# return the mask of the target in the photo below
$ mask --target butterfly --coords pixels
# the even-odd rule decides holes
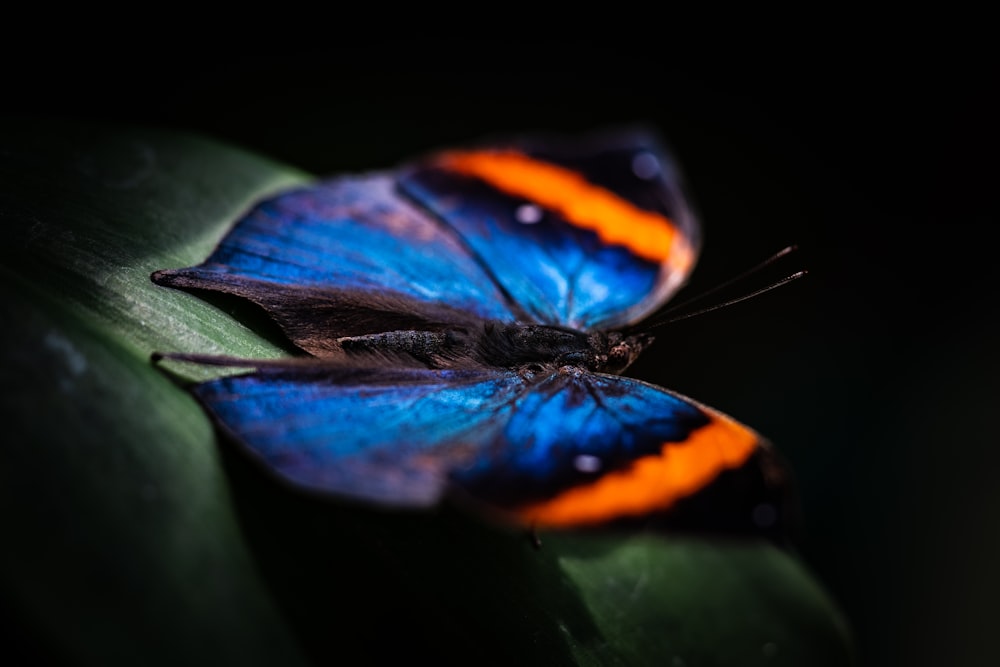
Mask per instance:
[[[432,507],[447,498],[479,508],[492,516],[537,528],[573,528],[647,522],[696,527],[710,521],[738,530],[768,528],[780,522],[785,475],[770,444],[748,427],[705,405],[622,373],[654,339],[641,325],[685,284],[696,260],[700,235],[675,162],[651,132],[627,129],[577,138],[525,137],[434,153],[389,171],[342,176],[282,193],[257,203],[236,223],[202,265],[154,272],[151,279],[161,286],[232,294],[262,307],[302,355],[279,360],[243,360],[177,353],[159,357],[252,369],[194,385],[190,389],[221,431],[293,487],[387,507]]]

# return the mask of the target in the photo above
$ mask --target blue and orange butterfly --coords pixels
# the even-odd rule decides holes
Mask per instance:
[[[234,294],[261,306],[305,355],[284,360],[239,360],[192,354],[160,355],[180,360],[253,368],[250,372],[193,385],[192,391],[223,432],[255,455],[274,473],[298,487],[387,506],[423,508],[453,497],[534,527],[570,527],[663,519],[684,526],[687,516],[714,516],[735,529],[772,526],[780,509],[782,473],[768,444],[755,432],[721,413],[670,391],[620,375],[653,340],[638,323],[661,306],[686,282],[698,253],[699,231],[673,161],[648,133],[630,131],[593,136],[586,140],[524,139],[472,149],[443,152],[392,171],[337,178],[281,194],[253,206],[200,266],[153,273],[157,285]]]

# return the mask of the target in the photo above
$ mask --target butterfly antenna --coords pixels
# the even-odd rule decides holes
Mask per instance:
[[[798,246],[790,245],[750,268],[691,298],[662,310],[653,317],[637,325],[637,329],[647,330],[729,306],[760,295],[806,275],[808,271],[800,271],[785,277],[773,283],[744,295],[687,312],[691,307],[720,292],[757,274],[798,250]]]
[[[795,245],[790,245],[781,250],[754,266],[742,272],[703,292],[677,304],[672,305],[659,314],[666,315],[689,307],[693,304],[703,300],[761,271],[794,252],[799,248]]]
[[[771,284],[744,295],[740,296],[690,312],[663,319],[659,319],[651,326],[656,327],[690,318],[730,306],[755,297],[782,286],[807,275],[808,271],[802,270],[783,278]]]

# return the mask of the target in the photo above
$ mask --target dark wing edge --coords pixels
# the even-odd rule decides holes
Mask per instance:
[[[419,301],[405,295],[384,290],[372,291],[282,284],[202,270],[198,266],[186,269],[163,270],[152,273],[151,280],[158,285],[187,290],[202,290],[227,294],[243,298],[261,307],[295,345],[313,355],[321,357],[338,353],[337,338],[398,330],[440,331],[457,327],[471,329],[482,321],[466,310],[439,303]]]

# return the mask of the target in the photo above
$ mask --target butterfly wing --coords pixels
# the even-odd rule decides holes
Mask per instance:
[[[510,371],[348,368],[315,364],[305,367],[273,367],[198,384],[193,392],[226,432],[257,455],[270,470],[299,487],[391,506],[428,506],[448,493],[475,501],[529,525],[570,527],[673,512],[678,504],[702,490],[727,471],[759,467],[756,457],[767,446],[749,429],[694,402],[648,384],[616,376],[558,372],[534,377]]]
[[[152,279],[160,285],[220,291],[244,297],[264,307],[297,346],[319,356],[336,349],[335,338],[391,330],[440,328],[492,318],[510,320],[514,318],[500,290],[473,259],[455,233],[397,194],[393,176],[377,174],[368,176],[340,178],[279,195],[255,206],[225,237],[205,263],[191,268],[155,272]]]
[[[448,152],[402,171],[400,190],[455,229],[504,292],[521,307],[520,320],[585,330],[614,328],[637,321],[662,304],[684,283],[694,263],[699,241],[698,225],[683,192],[680,176],[670,157],[651,136],[640,132],[621,132],[573,142],[529,140],[498,147]]]
[[[251,209],[203,265],[153,274],[159,284],[221,291],[245,297],[263,306],[299,347],[322,358],[337,349],[337,337],[398,330],[429,330],[478,325],[491,318],[598,330],[632,323],[659,306],[685,281],[697,254],[698,230],[669,157],[647,135],[627,133],[601,137],[576,145],[529,141],[498,148],[446,153],[391,173],[338,179],[277,196]],[[450,369],[358,367],[343,358],[263,363],[256,372],[196,384],[194,393],[223,430],[258,456],[271,470],[297,486],[387,505],[426,506],[449,494],[464,497],[532,525],[574,526],[669,514],[733,471],[750,470],[760,480],[766,444],[748,428],[685,398],[635,380],[569,369],[538,372],[456,364]]]
[[[444,153],[391,173],[336,179],[279,195],[255,206],[227,235],[203,265],[154,273],[153,280],[161,285],[219,291],[245,297],[264,307],[297,346],[320,357],[336,350],[337,337],[406,329],[435,330],[491,319],[560,325],[578,329],[607,329],[637,321],[668,299],[686,280],[696,256],[699,230],[681,189],[680,178],[670,158],[650,136],[635,132],[600,136],[582,142],[522,141],[500,148]]]
[[[452,474],[462,491],[499,508],[525,524],[565,528],[661,519],[662,524],[702,529],[724,528],[730,532],[757,532],[762,528],[758,508],[767,505],[776,525],[786,503],[783,471],[768,443],[752,430],[730,418],[676,393],[630,378],[577,371],[561,371],[535,382],[518,400],[517,407],[505,422],[501,438],[470,466]]]
[[[389,505],[424,506],[435,504],[444,492],[448,471],[477,456],[482,442],[489,439],[511,410],[516,397],[523,389],[523,381],[514,373],[417,369],[347,368],[318,362],[307,366],[268,367],[249,374],[225,377],[194,386],[193,392],[223,429],[259,457],[274,473],[300,487]]]

